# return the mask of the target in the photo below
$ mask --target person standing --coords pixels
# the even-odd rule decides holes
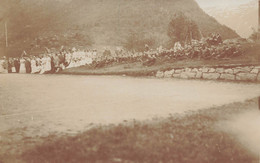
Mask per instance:
[[[41,59],[39,55],[35,60],[36,60],[36,66],[37,72],[38,74],[41,70]]]
[[[54,65],[55,71],[56,72],[58,72],[60,68],[60,60],[58,54],[55,54],[53,58]]]
[[[18,73],[19,73],[20,64],[18,59],[16,58],[14,58],[14,62],[15,72]]]
[[[16,70],[14,64],[14,58],[12,58],[11,61],[11,65],[12,73],[16,73]]]
[[[20,64],[19,73],[23,73],[22,74],[26,73],[26,69],[25,64],[26,61],[24,57],[23,56],[20,60]]]
[[[48,55],[46,55],[45,60],[45,72],[47,72],[51,71],[51,57]]]
[[[41,59],[40,64],[41,62],[40,70],[40,74],[41,74],[45,73],[46,59],[46,58],[44,55]]]
[[[25,63],[26,73],[31,73],[31,63],[29,58],[26,58]]]
[[[65,58],[64,54],[60,53],[58,57],[59,57],[59,61],[60,63],[59,67],[62,69],[66,68],[65,67],[64,64],[65,66]]]
[[[7,62],[8,66],[8,73],[12,73],[12,61],[10,57],[8,60],[8,64]]]
[[[54,59],[54,55],[56,54],[53,54],[50,56],[51,60],[51,71],[49,72],[54,73],[55,72],[55,68]]]
[[[0,73],[7,73],[8,72],[7,69],[7,62],[5,56],[1,59],[0,60]]]
[[[33,74],[37,72],[38,70],[37,71],[36,59],[37,58],[33,57],[30,62],[31,62],[31,73]]]

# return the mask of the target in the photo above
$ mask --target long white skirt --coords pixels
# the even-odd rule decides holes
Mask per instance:
[[[12,73],[15,73],[16,71],[15,67],[12,67],[11,69]]]
[[[19,73],[26,73],[26,70],[25,63],[21,63],[20,65],[20,69]]]
[[[7,73],[8,72],[7,69],[4,68],[4,62],[3,64],[0,60],[0,73]]]
[[[31,62],[31,73],[33,74],[37,72],[37,68],[36,63],[33,59]]]
[[[43,65],[39,66],[40,72],[40,74],[43,74],[45,71],[45,67],[46,66]]]
[[[33,74],[38,72],[38,70],[36,66],[37,65],[32,65],[31,68],[31,73]]]
[[[45,71],[50,71],[51,69],[51,62],[47,62],[45,66]]]

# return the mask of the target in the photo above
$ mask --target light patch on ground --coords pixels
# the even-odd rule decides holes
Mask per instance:
[[[245,112],[238,115],[232,115],[232,117],[228,120],[224,122],[219,123],[220,128],[236,137],[242,145],[249,149],[252,153],[260,156],[260,110],[257,109],[257,107],[253,109]]]

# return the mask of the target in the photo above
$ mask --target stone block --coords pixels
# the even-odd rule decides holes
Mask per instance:
[[[194,69],[193,67],[192,72],[199,72],[199,69],[195,68]]]
[[[251,71],[251,73],[256,74],[260,73],[259,72],[259,69],[255,68]]]
[[[210,70],[207,68],[203,68],[202,71],[204,73],[208,72]]]
[[[176,74],[176,73],[171,76],[174,78],[180,78],[181,75],[180,74]]]
[[[224,72],[230,74],[234,74],[234,70],[232,69],[227,69],[225,70],[224,71]]]
[[[173,70],[167,71],[164,72],[164,77],[167,78],[171,78],[174,72],[174,68]]]
[[[224,72],[224,68],[217,68],[216,71],[218,73],[223,73]]]
[[[235,75],[231,74],[221,74],[220,79],[227,80],[235,80]]]
[[[160,71],[159,70],[156,74],[156,77],[159,78],[163,78],[164,76],[164,72]]]
[[[183,72],[183,69],[179,69],[175,70],[175,73],[179,73]]]
[[[233,69],[235,74],[240,73],[244,73],[251,72],[252,68],[248,67],[238,67]]]
[[[185,68],[185,72],[191,72],[193,70],[190,68]]]
[[[236,76],[236,80],[243,81],[256,81],[257,77],[257,74],[245,73],[238,73]]]
[[[216,80],[220,78],[220,74],[218,73],[203,73],[202,78],[205,79]]]
[[[201,79],[202,78],[202,74],[204,73],[200,72],[197,72],[196,77],[196,79]]]
[[[214,68],[210,68],[208,72],[211,73],[217,72],[216,71],[216,69]]]
[[[182,72],[180,76],[181,78],[186,79],[192,79],[196,77],[196,73],[190,72]]]

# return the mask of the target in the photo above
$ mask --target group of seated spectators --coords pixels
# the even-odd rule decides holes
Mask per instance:
[[[107,48],[102,52],[97,52],[97,50],[80,50],[75,48],[66,50],[63,48],[58,52],[54,52],[46,51],[45,54],[35,55],[36,56],[29,55],[24,51],[20,58],[9,58],[8,60],[5,58],[0,59],[0,72],[6,70],[10,73],[37,73],[41,74],[46,73],[54,73],[59,71],[63,69],[83,66],[88,65],[94,68],[98,68],[107,65],[115,63],[127,63],[140,62],[147,66],[153,65],[158,60],[164,61],[165,60],[169,61],[170,60],[175,61],[187,59],[203,59],[207,60],[222,59],[228,59],[242,55],[241,45],[238,43],[223,43],[220,35],[216,34],[212,34],[209,38],[203,39],[199,41],[193,40],[188,44],[183,45],[179,42],[175,43],[174,47],[170,49],[165,49],[161,46],[155,50],[150,49],[146,44],[145,48],[145,52],[141,52],[127,51],[122,49],[118,49],[112,52]]]
[[[227,43],[223,43],[221,36],[218,34],[212,34],[211,36],[205,39],[199,40],[201,41],[193,40],[191,43],[182,45],[180,42],[175,43],[174,47],[170,49],[165,49],[161,46],[155,50],[151,49],[147,46],[144,48],[147,49],[143,52],[133,52],[121,50],[117,50],[114,54],[104,51],[104,59],[99,61],[96,66],[101,66],[105,64],[110,64],[114,62],[120,63],[125,62],[123,63],[136,62],[142,62],[145,66],[153,65],[157,60],[164,61],[164,60],[171,61],[177,61],[186,59],[213,60],[219,60],[223,59],[227,60],[241,55],[243,54],[242,49],[240,43],[234,42]]]

